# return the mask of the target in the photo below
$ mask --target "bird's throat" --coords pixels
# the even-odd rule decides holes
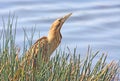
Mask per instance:
[[[52,46],[55,45],[53,46],[57,47],[61,41],[62,37],[61,33],[60,32],[60,31],[57,32],[53,31],[49,31],[48,36],[48,41],[50,44],[53,43]]]
[[[49,51],[49,54],[52,54],[54,52],[52,51],[56,51],[55,50],[59,45],[61,41],[62,37],[60,32],[49,31],[48,35],[47,39],[48,38]]]

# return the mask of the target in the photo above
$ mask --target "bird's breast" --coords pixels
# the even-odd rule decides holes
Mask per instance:
[[[50,43],[49,41],[49,49],[51,53],[58,47],[61,42],[62,37],[60,36],[55,37]]]

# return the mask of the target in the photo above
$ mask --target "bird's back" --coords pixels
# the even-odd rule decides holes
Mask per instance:
[[[49,48],[48,41],[47,37],[43,37],[39,39],[29,48],[29,49],[25,54],[24,60],[23,60],[21,64],[24,65],[22,64],[26,62],[28,63],[34,58],[35,58],[39,55],[37,54],[42,54],[42,58],[45,58],[42,60],[48,60],[49,57],[47,55],[49,49],[47,48]]]

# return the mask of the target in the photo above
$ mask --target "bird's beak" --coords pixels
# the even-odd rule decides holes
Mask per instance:
[[[61,22],[63,23],[73,14],[71,13],[68,14],[64,16],[65,17],[60,18]]]
[[[61,28],[64,23],[72,14],[73,13],[70,13],[68,14],[58,20],[60,20],[59,32]]]

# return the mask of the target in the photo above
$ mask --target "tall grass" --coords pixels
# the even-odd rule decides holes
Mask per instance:
[[[86,56],[87,57],[82,58],[79,54],[76,54],[76,49],[74,49],[73,53],[68,53],[65,51],[56,51],[56,53],[55,57],[51,58],[52,59],[48,62],[47,63],[42,60],[40,53],[39,56],[37,58],[37,68],[34,68],[30,65],[26,63],[23,64],[25,64],[24,67],[20,65],[22,59],[18,58],[19,53],[20,54],[19,50],[16,46],[16,34],[17,20],[18,19],[14,20],[14,16],[10,17],[10,15],[7,23],[6,23],[3,18],[3,30],[1,30],[0,35],[0,81],[118,81],[120,80],[119,77],[119,63],[114,62],[116,61],[111,61],[110,63],[106,64],[107,55],[103,53],[95,63],[94,60],[99,53],[99,51],[93,53],[89,46]],[[25,34],[24,39],[29,39],[27,37],[26,31],[24,30],[23,30]],[[23,49],[27,49],[25,44],[26,44],[25,40],[24,41]],[[32,31],[31,40],[33,37],[34,31],[33,33]],[[31,46],[31,42],[29,40],[30,44]],[[69,51],[69,48],[68,49]],[[24,60],[24,57],[23,58]],[[96,64],[93,64],[94,63]]]

